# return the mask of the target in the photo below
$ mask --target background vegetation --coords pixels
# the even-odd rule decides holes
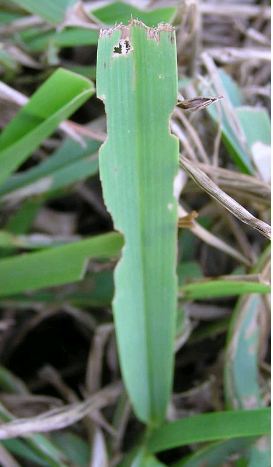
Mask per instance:
[[[154,466],[161,465],[192,466],[269,466],[268,430],[269,378],[269,286],[270,124],[269,117],[270,95],[270,9],[267,2],[197,1],[140,1],[133,3],[62,0],[0,0],[0,223],[0,353],[1,357],[0,376],[0,461],[2,466]],[[174,188],[179,207],[178,262],[178,308],[176,325],[174,384],[164,423],[151,432],[136,418],[121,380],[111,306],[114,293],[113,272],[123,244],[122,236],[113,230],[112,220],[104,205],[99,174],[98,149],[107,136],[104,104],[96,96],[96,55],[100,28],[128,22],[133,16],[152,26],[162,21],[172,23],[176,30],[177,45],[179,104],[174,110],[169,126],[180,142],[180,168]],[[206,107],[207,101],[188,101],[198,96],[224,96],[222,100]],[[140,329],[129,328],[128,339],[134,339]],[[131,376],[141,383],[142,375],[132,370]],[[161,360],[150,349],[155,365]],[[143,349],[135,348],[136,359]],[[199,110],[184,110],[195,105]]]

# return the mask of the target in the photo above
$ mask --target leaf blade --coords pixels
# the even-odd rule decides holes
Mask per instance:
[[[3,183],[10,174],[38,147],[40,143],[52,133],[62,121],[70,115],[92,95],[94,91],[93,83],[85,78],[72,72],[60,68],[52,74],[50,78],[39,88],[29,101],[18,113],[1,134],[0,139],[0,160],[1,166],[0,183]]]
[[[111,233],[94,237],[58,247],[48,249],[38,252],[19,255],[11,258],[4,259],[0,261],[0,296],[4,297],[29,290],[36,290],[42,288],[64,284],[76,281],[81,279],[84,273],[87,259],[93,257],[99,258],[116,256],[120,250],[122,244],[122,240],[121,236],[115,233]]]
[[[113,216],[116,228],[124,233],[126,240],[122,259],[115,271],[116,294],[113,304],[121,366],[125,383],[135,410],[140,419],[149,423],[157,423],[164,417],[171,386],[172,377],[177,281],[175,272],[176,252],[177,204],[173,197],[173,181],[178,168],[178,141],[169,134],[168,121],[177,97],[176,55],[173,32],[170,26],[162,26],[161,30],[149,30],[141,22],[133,21],[129,24],[131,49],[128,54],[119,54],[121,34],[126,34],[126,27],[118,27],[104,33],[99,39],[97,86],[98,96],[105,100],[108,131],[108,141],[100,150],[100,173],[106,205]],[[147,76],[147,64],[151,67]]]
[[[215,441],[225,439],[250,437],[268,434],[270,430],[270,408],[263,408],[261,409],[218,412],[192,416],[188,418],[173,422],[164,425],[153,433],[148,441],[148,449],[153,453],[160,452],[164,450],[199,442]]]

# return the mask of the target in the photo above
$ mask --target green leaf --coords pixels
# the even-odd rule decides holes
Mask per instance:
[[[268,113],[265,109],[261,108],[256,108],[245,106],[241,106],[236,109],[236,113],[238,117],[247,139],[248,144],[250,148],[257,142],[261,142],[267,145],[270,145],[271,139],[271,130],[270,119]]]
[[[218,467],[224,465],[224,461],[228,461],[231,456],[243,454],[254,440],[251,438],[243,438],[241,439],[231,439],[223,442],[213,443],[199,450],[192,455],[189,456],[174,464],[172,467]]]
[[[259,370],[258,366],[259,340],[262,325],[260,320],[262,314],[266,312],[263,306],[263,298],[256,294],[251,294],[239,299],[237,303],[229,329],[228,339],[225,362],[225,396],[228,407],[233,408],[245,408],[262,407],[261,391],[259,385]],[[253,273],[262,273],[263,269],[268,267],[268,263],[270,259],[270,247],[268,247],[263,254],[255,268],[253,269]]]
[[[110,306],[114,294],[113,273],[107,270],[89,274],[80,282],[75,290],[69,290],[69,289],[54,291],[40,291],[32,293],[31,295],[27,294],[14,295],[10,299],[14,303],[16,302],[19,307],[25,308],[32,303],[50,303],[59,304],[68,302],[81,307],[97,307],[95,308]]]
[[[19,19],[23,17],[24,16],[20,13],[16,12],[10,12],[6,11],[2,10],[4,11],[0,11],[0,24],[3,25],[7,25],[13,21]]]
[[[21,198],[27,196],[31,193],[37,194],[48,193],[63,188],[97,173],[98,169],[98,159],[95,155],[91,157],[98,149],[100,144],[91,140],[85,140],[85,147],[80,146],[78,143],[68,138],[53,154],[38,165],[26,171],[17,173],[10,177],[0,188],[0,196],[11,194],[15,194]]]
[[[8,232],[16,234],[25,234],[29,231],[34,220],[37,215],[42,203],[41,199],[31,199],[31,198],[20,204],[19,208],[14,214],[10,216],[8,222],[5,227]]]
[[[228,341],[225,359],[225,383],[224,387],[226,400],[228,407],[237,409],[246,408],[255,408],[264,406],[262,391],[260,387],[259,362],[260,340],[263,336],[264,329],[263,318],[267,312],[262,297],[256,294],[250,294],[240,299],[237,304],[233,314],[233,318],[229,327]],[[268,438],[261,438],[254,443],[249,451],[249,465],[269,465],[270,451],[270,443]],[[261,273],[263,276],[263,269],[267,270],[270,259],[270,247],[268,247],[262,255],[252,273]]]
[[[28,392],[25,383],[23,383],[20,379],[15,376],[7,369],[1,365],[0,366],[0,387],[3,392],[10,393],[21,394],[25,394]]]
[[[34,463],[34,465],[46,467],[52,466],[59,467],[54,461],[51,463],[44,459],[41,453],[37,453],[32,450],[25,442],[18,439],[10,439],[1,441],[1,445],[2,443],[8,451],[9,450],[12,454],[19,456],[18,457]]]
[[[3,65],[4,68],[8,70],[11,70],[16,71],[18,67],[18,65],[16,61],[11,55],[11,54],[4,50],[1,50],[1,47],[0,50],[0,65]]]
[[[172,383],[174,334],[175,328],[177,281],[175,273],[176,261],[177,204],[173,196],[173,181],[178,168],[178,142],[169,132],[169,119],[177,98],[177,79],[175,37],[173,29],[168,25],[162,25],[156,30],[150,30],[140,22],[132,21],[128,26],[130,39],[123,41],[127,30],[124,25],[104,32],[99,39],[97,69],[97,93],[105,102],[107,118],[108,138],[100,151],[100,173],[106,205],[113,218],[116,229],[124,233],[125,245],[122,258],[115,272],[115,298],[113,304],[120,360],[123,377],[133,406],[138,417],[151,424],[156,424],[164,418]],[[126,47],[131,49],[126,54]]]
[[[161,8],[150,10],[142,10],[123,2],[113,2],[98,9],[92,10],[92,14],[95,16],[103,23],[111,25],[122,23],[124,24],[128,22],[132,19],[137,19],[142,21],[148,26],[156,26],[158,23],[163,22],[171,23],[175,16],[176,12],[176,8],[173,7]]]
[[[243,145],[236,133],[229,123],[229,115],[226,114],[224,106],[222,106],[223,113],[219,114],[216,106],[209,106],[207,110],[210,116],[215,123],[215,124],[219,124],[219,120],[221,121],[222,137],[224,143],[228,151],[234,162],[240,169],[243,173],[253,174],[254,170],[251,158],[251,153],[247,144]],[[236,85],[232,78],[220,69],[217,69],[217,78],[221,81],[226,93],[225,98],[230,100],[230,105],[233,109],[235,116],[238,107],[242,102],[243,98],[239,89]],[[202,89],[202,92],[206,95],[210,94],[213,95],[214,93],[213,89],[209,90]]]
[[[247,466],[247,467],[266,466],[270,466],[271,462],[271,441],[270,436],[266,436],[268,437],[262,437],[260,438],[254,443],[249,451],[247,458],[248,459]]]
[[[145,453],[144,449],[141,449],[137,455],[133,460],[131,463],[131,467],[164,467],[165,465],[157,460],[154,456]]]
[[[166,424],[152,433],[147,445],[150,452],[154,453],[173,448],[188,445],[194,443],[213,441],[228,439],[259,436],[269,434],[270,430],[270,408],[262,408],[262,409],[230,411],[210,413],[193,416],[180,420]]]
[[[238,107],[244,104],[244,97],[240,88],[235,80],[226,72],[225,72],[223,68],[219,68],[218,71],[220,79],[228,96],[229,100],[230,98],[231,103],[234,107]]]
[[[212,298],[230,296],[242,295],[250,293],[256,293],[265,294],[270,292],[270,285],[265,283],[260,282],[242,281],[238,281],[230,279],[226,279],[222,280],[210,280],[183,285],[180,289],[180,296],[185,300],[205,299]]]
[[[270,167],[271,157],[271,127],[270,118],[267,111],[262,108],[256,108],[244,106],[236,108],[236,114],[246,137],[250,153],[252,154],[252,158],[261,175],[263,180],[270,182],[270,176],[268,168]]]
[[[194,279],[198,279],[203,277],[203,274],[200,265],[197,261],[183,261],[183,259],[182,259],[177,268],[178,278],[178,282],[180,286],[185,284],[191,280]]]
[[[76,0],[16,0],[11,1],[16,4],[30,13],[40,16],[50,23],[57,24],[64,21],[66,12],[69,7],[76,3]]]
[[[58,48],[79,46],[96,45],[97,43],[99,34],[97,30],[92,30],[83,28],[75,27],[69,27],[60,31],[50,30],[51,31],[42,32],[38,29],[32,28],[32,31],[24,31],[19,35],[20,39],[30,51],[35,52],[40,52],[51,46],[60,47]]]
[[[253,294],[253,295],[245,297],[239,301],[235,311],[234,317],[231,323],[229,337],[225,366],[226,395],[229,407],[238,408],[249,408],[262,406],[259,385],[258,360],[259,335],[260,331],[259,326],[259,317],[262,310],[262,299],[259,295]]]
[[[64,284],[80,280],[84,276],[87,260],[90,258],[100,258],[116,256],[120,250],[122,243],[122,237],[114,232],[109,234],[101,235],[87,239],[38,252],[19,255],[11,258],[0,260],[0,296],[4,297],[14,294],[36,289]]]
[[[18,167],[22,164],[31,153],[38,147],[40,143],[52,133],[63,120],[69,116],[93,94],[94,88],[93,83],[81,76],[63,69],[57,69],[52,75],[35,93],[30,100],[18,113],[5,129],[0,136],[0,163],[1,167],[0,184]]]
[[[52,442],[43,435],[35,434],[28,437],[23,441],[15,439],[5,440],[1,441],[5,447],[15,454],[27,459],[37,462],[37,465],[41,465],[51,467],[64,467],[68,464],[64,464],[63,461],[65,462],[65,457],[62,453],[58,448],[54,446]],[[0,419],[4,421],[12,421],[15,417],[0,403]]]
[[[90,453],[90,449],[89,445],[78,436],[73,433],[60,431],[52,434],[51,436],[54,442],[59,448],[73,464],[78,467],[86,467],[89,465]]]

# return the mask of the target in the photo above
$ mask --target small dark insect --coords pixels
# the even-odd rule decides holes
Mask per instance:
[[[195,111],[200,110],[224,98],[222,97],[224,96],[216,96],[214,97],[196,97],[192,99],[184,100],[178,102],[176,105],[184,110]]]

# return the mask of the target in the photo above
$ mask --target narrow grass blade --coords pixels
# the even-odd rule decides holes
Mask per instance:
[[[194,416],[166,424],[152,433],[148,442],[148,448],[150,452],[158,452],[176,447],[188,445],[192,443],[214,441],[234,438],[251,437],[268,434],[270,431],[270,408],[262,408],[262,409],[219,412],[203,414]]]
[[[0,136],[0,162],[1,166],[0,183],[3,183],[8,176],[23,163],[28,156],[38,147],[40,143],[52,133],[62,121],[69,116],[92,95],[94,91],[94,87],[92,82],[81,76],[66,70],[60,68],[43,84],[5,129]]]
[[[228,341],[225,360],[225,395],[228,407],[236,409],[248,409],[262,407],[264,406],[262,390],[260,386],[259,361],[260,342],[263,338],[264,320],[270,319],[266,317],[267,311],[261,296],[253,293],[244,297],[240,298],[235,308],[233,318],[229,327]],[[249,451],[249,465],[269,465],[270,453],[270,440],[263,436],[254,444]],[[269,271],[270,251],[270,247],[268,247],[262,256],[253,272],[263,274],[263,271]]]
[[[36,289],[60,285],[80,280],[84,274],[88,258],[100,258],[116,256],[120,250],[122,245],[122,240],[121,236],[115,233],[103,235],[61,246],[44,250],[40,252],[21,255],[6,259],[0,260],[0,295],[1,297]]]
[[[16,304],[16,306],[25,309],[32,303],[49,303],[60,304],[68,302],[77,306],[84,307],[94,307],[98,308],[111,306],[114,291],[113,276],[112,271],[103,271],[99,272],[88,274],[86,278],[78,284],[76,290],[58,290],[58,294],[56,291],[38,291],[31,294],[24,294],[14,295],[11,297],[7,298],[8,302]]]
[[[37,215],[42,203],[42,199],[31,199],[31,198],[21,203],[19,207],[14,214],[10,216],[6,225],[5,224],[5,229],[9,232],[15,234],[24,234],[28,233],[31,228],[32,224],[34,220]]]
[[[180,288],[180,296],[185,300],[206,299],[211,298],[243,295],[251,293],[256,293],[265,294],[270,292],[270,285],[262,282],[240,281],[232,280],[232,277],[229,281],[228,279],[222,280],[209,280],[201,282],[197,282],[185,285]]]
[[[21,456],[22,458],[37,462],[37,465],[42,465],[52,467],[65,467],[65,457],[62,453],[45,435],[33,434],[23,441],[16,439],[2,440],[1,442],[10,452]],[[3,406],[0,403],[0,417],[1,421],[10,422],[16,418]],[[2,422],[0,426],[5,425]]]
[[[174,464],[172,467],[219,467],[232,456],[239,455],[243,456],[249,447],[253,440],[252,438],[244,438],[240,439],[233,439],[221,442],[211,444],[199,450],[192,455],[189,456]]]
[[[224,106],[220,106],[223,114],[218,111],[216,106],[210,106],[207,110],[210,116],[216,125],[221,121],[222,137],[224,143],[230,155],[237,166],[243,173],[252,174],[255,172],[251,158],[251,154],[247,147],[240,140],[234,129],[230,124],[228,115]],[[225,98],[229,100],[230,107],[236,116],[237,107],[243,103],[243,97],[238,87],[231,77],[221,69],[215,67],[216,79],[221,85],[225,93]],[[211,92],[212,94],[217,91],[206,89],[202,92],[206,93]]]
[[[67,139],[53,154],[38,165],[26,171],[17,173],[10,177],[0,188],[0,196],[5,196],[5,200],[12,198],[21,199],[33,195],[48,193],[66,187],[78,181],[86,178],[98,172],[98,158],[93,154],[99,149],[99,143],[90,140],[86,140],[86,145],[84,148],[71,139]]]
[[[56,445],[58,446],[61,451],[65,453],[66,457],[71,461],[72,465],[79,467],[87,467],[89,464],[90,454],[90,450],[89,443],[85,441],[81,438],[75,434],[70,432],[64,432],[60,431],[60,432],[51,433],[51,437]]]
[[[65,17],[65,14],[68,8],[72,6],[77,0],[44,0],[40,1],[34,0],[12,0],[12,2],[16,4],[30,13],[40,16],[49,22],[53,24],[57,24],[63,21]]]
[[[175,273],[177,206],[173,194],[173,181],[178,168],[178,142],[169,132],[169,119],[177,98],[177,76],[175,39],[173,27],[164,24],[155,29],[149,29],[142,22],[132,21],[129,25],[103,31],[99,40],[97,68],[97,94],[105,102],[107,118],[108,139],[100,151],[100,173],[105,201],[117,229],[124,233],[125,245],[122,258],[115,272],[116,293],[113,305],[121,367],[128,393],[137,415],[143,421],[154,425],[163,419],[170,393],[172,381],[177,282]]]
[[[235,313],[234,319],[232,320],[229,332],[229,340],[226,357],[225,368],[225,389],[228,406],[234,408],[249,408],[261,406],[261,396],[259,386],[258,361],[259,333],[259,314],[264,312],[262,304],[262,298],[256,294],[245,297],[239,301]]]
[[[92,14],[98,18],[101,22],[110,25],[121,23],[125,24],[132,19],[130,18],[136,18],[144,22],[148,26],[154,26],[161,22],[171,23],[176,13],[176,8],[173,7],[159,8],[151,10],[143,10],[135,7],[124,2],[113,2],[102,7],[92,10]]]
[[[91,45],[96,45],[98,41],[98,36],[99,34],[97,30],[94,30],[77,27],[68,27],[60,31],[51,30],[44,32],[41,31],[37,28],[32,28],[32,31],[24,31],[19,34],[20,39],[24,44],[27,49],[32,52],[40,52],[46,50],[50,46],[60,48]]]
[[[261,391],[259,385],[258,353],[259,351],[259,339],[261,331],[261,321],[262,315],[266,313],[263,304],[262,298],[256,294],[252,294],[244,297],[239,300],[235,309],[229,330],[228,341],[226,352],[225,365],[225,394],[228,407],[237,408],[245,408],[262,407]],[[253,272],[261,274],[264,268],[268,271],[268,263],[270,259],[270,246],[265,251]]]
[[[245,134],[252,157],[253,160],[260,174],[262,179],[268,183],[270,183],[271,146],[271,125],[270,118],[266,109],[243,106],[237,108],[236,112],[242,128]]]

